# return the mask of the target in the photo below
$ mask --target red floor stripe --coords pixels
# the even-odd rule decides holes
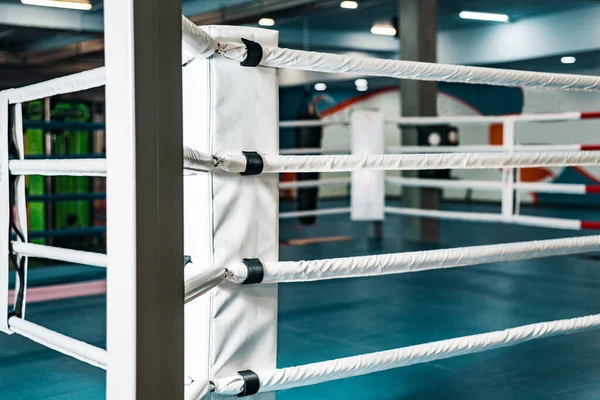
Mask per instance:
[[[43,302],[46,301],[64,299],[102,294],[106,293],[106,280],[99,280],[95,281],[59,285],[55,285],[29,288],[27,291],[27,303]],[[14,299],[14,289],[9,292],[9,299]]]

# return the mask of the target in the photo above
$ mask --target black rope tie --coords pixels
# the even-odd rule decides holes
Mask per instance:
[[[245,280],[242,284],[253,284],[262,283],[264,276],[264,267],[261,261],[257,258],[250,259],[244,258],[243,261],[244,264],[247,268],[247,276]]]
[[[242,152],[246,159],[246,167],[244,171],[240,175],[257,175],[262,173],[264,165],[263,159],[261,155],[254,151],[250,152],[243,151]]]
[[[241,37],[241,41],[245,44],[247,49],[247,53],[246,57],[240,64],[241,66],[248,67],[255,67],[259,65],[262,59],[263,55],[263,51],[262,46],[258,43]]]
[[[246,370],[240,371],[238,373],[244,381],[244,387],[242,392],[238,394],[238,397],[242,397],[254,395],[259,392],[260,386],[260,381],[258,375],[254,372],[250,370]]]

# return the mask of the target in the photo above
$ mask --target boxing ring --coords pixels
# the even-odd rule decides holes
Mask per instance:
[[[520,182],[518,168],[499,166],[502,174],[501,181],[462,179],[455,180],[427,178],[414,178],[394,176],[386,176],[385,181],[391,187],[407,187],[496,191],[501,193],[501,214],[411,209],[391,206],[385,208],[385,213],[390,214],[478,222],[493,222],[563,229],[599,229],[600,225],[595,221],[571,220],[556,218],[533,217],[520,215],[521,194],[530,192],[581,195],[600,193],[600,186],[593,185],[543,182]],[[501,124],[503,128],[503,145],[409,146],[385,146],[385,154],[432,154],[436,160],[440,154],[454,154],[455,159],[463,159],[466,152],[470,155],[501,153],[519,155],[530,152],[554,153],[568,151],[598,151],[600,146],[596,144],[517,144],[517,125],[523,123],[547,123],[573,121],[588,121],[600,118],[600,112],[568,112],[564,113],[529,114],[498,116],[451,116],[429,117],[382,117],[385,124],[401,127],[414,126],[436,126],[450,124],[454,126]],[[352,120],[334,116],[330,119],[280,121],[280,127],[292,128],[337,125],[346,126],[351,130],[363,130],[365,136],[367,131],[362,127],[355,127]],[[296,189],[350,185],[353,181],[349,178],[338,177],[315,180],[289,181],[280,183],[280,189]],[[289,211],[280,214],[280,218],[290,218],[327,215],[350,214],[353,207],[334,207],[313,210]],[[279,152],[283,155],[344,154],[352,153],[350,148],[319,147],[283,149]],[[380,129],[367,130],[369,136],[386,136]]]
[[[571,90],[600,91],[600,77],[565,75],[362,58],[277,48],[277,32],[243,27],[198,27],[184,17],[182,21],[183,43],[182,72],[183,102],[183,138],[161,137],[156,129],[150,152],[137,147],[134,139],[118,143],[119,122],[132,134],[136,111],[127,100],[114,95],[127,74],[118,72],[114,54],[107,58],[107,67],[0,93],[0,199],[0,246],[12,260],[17,278],[13,305],[8,305],[9,258],[5,257],[0,265],[0,307],[12,310],[0,319],[0,332],[15,333],[91,365],[108,370],[108,398],[131,398],[142,391],[130,358],[135,358],[139,368],[144,359],[173,384],[172,373],[183,371],[183,365],[161,365],[162,352],[141,357],[136,351],[155,333],[134,336],[143,318],[132,320],[132,307],[154,315],[185,313],[185,334],[167,344],[175,354],[185,348],[185,372],[178,377],[187,399],[253,396],[273,399],[272,392],[520,344],[530,340],[600,328],[600,314],[536,323],[491,332],[276,369],[278,283],[379,276],[428,270],[466,267],[481,264],[597,251],[600,235],[382,255],[287,262],[278,261],[279,188],[279,172],[386,171],[446,169],[503,169],[503,186],[489,189],[530,190],[514,182],[515,168],[584,165],[600,165],[600,153],[594,148],[529,149],[517,152],[512,139],[503,151],[421,154],[279,155],[277,101],[276,67],[335,73],[355,73],[398,78]],[[108,351],[48,329],[27,320],[27,261],[30,256],[69,262],[83,262],[108,270]],[[29,243],[24,180],[29,175],[108,176],[108,256]],[[108,144],[107,159],[24,160],[22,104],[32,100],[106,85],[109,110],[107,117]],[[505,213],[504,206],[501,221],[576,229],[598,227],[584,221],[551,221]],[[184,209],[169,218],[159,212],[158,223],[145,225],[139,216],[153,216],[148,208],[159,208],[170,199],[183,199]],[[126,267],[150,262],[143,272],[160,278],[143,287],[135,281],[142,274]],[[388,184],[449,186],[450,182],[425,182],[387,177]],[[142,177],[154,180],[153,197],[134,196],[145,184]],[[423,216],[425,211],[386,207],[386,213]],[[140,248],[142,235],[151,235],[157,248]],[[180,327],[158,324],[155,329],[177,334]],[[169,129],[172,119],[158,119],[161,132]],[[430,211],[429,217],[458,218],[453,214]],[[131,175],[143,160],[150,170]],[[303,182],[304,185],[339,184],[343,181]],[[427,119],[404,120],[398,123],[430,123]],[[568,113],[560,118],[584,118],[582,113]],[[159,157],[163,151],[178,155],[168,160]],[[587,187],[572,188],[573,192],[589,192]],[[164,255],[186,255],[186,261]],[[155,151],[159,159],[144,158]],[[180,182],[165,171],[179,174]]]

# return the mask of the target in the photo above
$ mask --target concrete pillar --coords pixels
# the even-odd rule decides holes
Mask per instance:
[[[399,30],[401,43],[401,58],[405,60],[431,62],[436,62],[437,42],[437,12],[438,0],[399,0]],[[430,82],[410,80],[401,80],[401,115],[406,116],[437,116],[437,87],[436,82]],[[439,221],[435,219],[422,219],[405,215],[403,224],[404,230],[404,238],[410,240],[433,242],[439,242]],[[403,207],[429,209],[438,209],[440,200],[440,190],[403,187]],[[403,145],[410,146],[422,145],[424,141],[420,141],[417,128],[404,128],[401,141]],[[419,176],[419,171],[405,171],[404,176],[415,177]]]

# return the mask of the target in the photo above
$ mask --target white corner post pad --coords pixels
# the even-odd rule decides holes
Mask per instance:
[[[351,219],[355,221],[380,221],[384,219],[385,193],[385,171],[363,170],[365,171],[353,171],[351,178]],[[351,115],[350,121],[351,127],[351,151],[353,155],[368,155],[385,154],[384,122],[383,113],[377,110],[354,110]]]
[[[278,155],[278,94],[277,73],[276,69],[261,67],[242,67],[238,62],[219,57],[212,57],[206,60],[197,60],[183,68],[183,84],[184,145],[209,154],[226,154],[254,151],[264,155]],[[212,174],[185,176],[185,237],[184,242],[185,254],[192,258],[185,274],[192,273],[215,266],[223,266],[241,262],[243,258],[257,258],[265,262],[278,260],[278,174],[246,176],[215,170]],[[277,316],[277,286],[273,284],[263,285],[243,285],[227,283],[188,303],[185,312],[186,381],[200,382],[228,376],[244,370],[262,370],[276,368]],[[203,29],[220,42],[238,41],[243,37],[267,46],[278,46],[278,35],[275,31],[242,27],[208,26]],[[274,394],[261,394],[251,397],[257,399],[275,399]]]
[[[0,260],[0,332],[11,333],[8,324],[9,269],[9,220],[10,210],[9,187],[8,151],[9,119],[9,106],[8,91],[4,91],[0,93],[0,253],[5,255]]]

